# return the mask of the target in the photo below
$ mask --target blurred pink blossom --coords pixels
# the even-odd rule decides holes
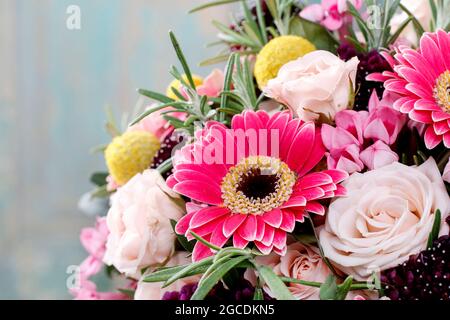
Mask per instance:
[[[103,258],[106,249],[105,245],[109,232],[107,226],[105,217],[98,217],[96,223],[95,227],[86,228],[82,229],[80,236],[81,243],[88,253],[94,258],[101,261]]]
[[[300,16],[304,19],[319,23],[331,31],[335,31],[340,29],[348,22],[349,18],[348,9],[346,0],[322,0],[321,4],[312,4],[307,6],[300,12]],[[362,7],[362,0],[349,0],[358,10]]]
[[[223,90],[224,78],[224,73],[219,69],[214,69],[211,73],[211,74],[206,77],[203,82],[203,84],[197,87],[197,93],[200,95],[205,95],[209,97],[218,97],[221,93]]]

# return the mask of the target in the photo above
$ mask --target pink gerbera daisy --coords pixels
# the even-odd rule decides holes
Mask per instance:
[[[312,122],[305,123],[298,119],[293,119],[289,113],[283,112],[270,116],[264,111],[253,112],[249,111],[233,117],[231,129],[220,123],[208,122],[205,128],[197,131],[195,142],[182,148],[176,158],[173,175],[168,178],[167,182],[175,191],[192,199],[198,205],[190,205],[190,211],[177,223],[176,233],[187,235],[188,240],[193,238],[190,232],[194,232],[218,247],[223,247],[231,238],[234,247],[245,248],[252,242],[262,253],[267,254],[273,251],[283,256],[286,251],[287,232],[293,232],[296,221],[303,223],[306,211],[321,215],[325,214],[325,209],[317,200],[343,195],[345,189],[337,184],[347,177],[347,173],[337,170],[331,170],[309,173],[323,157],[325,152],[320,133]],[[212,254],[211,249],[197,241],[193,253],[193,260],[199,260]]]
[[[386,89],[401,96],[394,102],[394,107],[403,113],[407,113],[412,120],[426,124],[425,141],[427,148],[432,149],[443,141],[446,147],[450,149],[450,34],[440,30],[434,33],[425,33],[421,39],[419,49],[415,50],[404,46],[399,47],[394,57],[385,52],[383,55],[393,68],[394,72],[387,71],[382,74],[369,75],[368,80],[383,81]]]

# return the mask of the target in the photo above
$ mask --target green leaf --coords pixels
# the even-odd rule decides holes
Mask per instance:
[[[194,272],[199,269],[201,270],[205,269],[206,271],[211,265],[211,261],[206,259],[204,259],[196,263],[194,263],[188,266],[174,274],[164,283],[162,287],[164,288],[168,286],[178,280],[186,277],[190,275]]]
[[[98,198],[106,198],[110,196],[110,192],[107,189],[107,185],[103,185],[103,186],[98,187],[91,192],[91,197]]]
[[[202,278],[198,284],[198,287],[191,299],[192,300],[203,300],[217,283],[222,279],[225,274],[226,274],[232,269],[243,261],[248,260],[248,256],[241,256],[229,259],[227,262],[217,265],[218,264],[213,264]]]
[[[221,248],[214,245],[210,243],[204,239],[200,236],[193,232],[191,232],[192,236],[197,240],[203,244],[211,249],[216,251],[220,251],[221,249]]]
[[[181,64],[189,83],[192,89],[196,88],[192,75],[191,71],[187,63],[186,59],[184,55],[177,39],[175,35],[171,30],[169,34],[171,41],[177,56]]]
[[[234,52],[228,59],[228,61],[225,74],[225,79],[223,85],[223,90],[221,91],[229,91],[231,87],[231,82],[233,78],[233,73],[235,57],[235,56]],[[228,97],[227,96],[222,94],[220,98],[220,107],[222,108],[226,108],[227,106]],[[220,119],[218,119],[224,121],[222,120],[226,117],[225,116],[221,111],[220,115]]]
[[[109,174],[106,172],[95,172],[97,173],[93,173],[90,178],[91,183],[99,187],[103,186],[107,184],[106,178],[107,178]]]
[[[180,271],[187,267],[189,267],[193,264],[186,265],[171,267],[165,267],[158,269],[150,274],[144,277],[143,282],[164,282],[166,281],[175,274]],[[209,265],[203,264],[204,265],[193,270],[185,276],[190,276],[204,273],[209,267]],[[203,263],[209,262],[211,265],[214,258],[210,257],[202,260]]]
[[[261,36],[262,34],[262,39],[264,44],[268,43],[268,39],[266,30],[266,26],[265,19],[263,15],[263,13],[261,1],[264,1],[262,0],[256,0],[256,7],[258,23],[260,30]]]
[[[412,20],[411,16],[410,18],[409,16],[408,19],[403,22],[397,30],[389,39],[387,42],[388,46],[390,44],[393,44],[398,38],[403,31],[408,25]]]
[[[218,55],[212,58],[207,59],[200,62],[199,66],[204,67],[202,66],[207,66],[219,63],[225,62],[229,58],[229,54],[228,53],[226,54]]]
[[[337,278],[333,275],[329,275],[324,283],[321,285],[320,289],[320,293],[319,295],[321,300],[335,300],[337,295],[337,292],[338,288],[336,282]]]
[[[148,90],[144,89],[138,89],[138,93],[144,96],[149,98],[166,104],[169,103],[174,102],[174,100],[170,98],[163,94]]]
[[[351,290],[351,287],[353,282],[353,278],[352,276],[348,276],[343,283],[337,286],[336,299],[337,300],[345,300],[349,291]]]
[[[266,283],[277,300],[295,300],[293,296],[289,290],[279,277],[274,273],[272,269],[266,266],[256,265],[255,266],[257,269],[259,275],[264,281]]]
[[[189,252],[192,252],[195,244],[194,241],[188,241],[186,237],[182,235],[177,234],[175,231],[175,227],[177,223],[178,222],[170,218],[170,222],[174,232],[176,236],[178,241],[185,250]]]
[[[324,27],[319,24],[312,22],[297,16],[292,19],[290,23],[290,33],[294,35],[300,36],[307,39],[315,45],[317,49],[330,51],[335,52],[338,45],[337,41]]]
[[[261,288],[257,287],[256,289],[255,287],[254,297],[253,295],[253,300],[258,301],[264,300],[263,291]]]
[[[150,108],[144,112],[140,115],[134,120],[132,122],[130,125],[131,126],[136,124],[149,115],[157,111],[159,111],[170,106],[181,111],[183,111],[181,107],[185,105],[187,103],[183,102],[169,102],[171,103],[167,103],[151,108]]]
[[[203,4],[196,7],[190,10],[189,13],[192,13],[200,11],[204,9],[216,6],[233,3],[235,2],[244,1],[242,0],[216,0],[218,1],[214,1]]]
[[[119,292],[127,296],[128,298],[133,299],[134,299],[135,291],[136,290],[126,289],[118,289]]]
[[[432,248],[434,240],[436,240],[438,237],[441,225],[441,212],[438,208],[435,213],[435,217],[432,229],[428,239],[427,245],[427,249],[428,249]]]

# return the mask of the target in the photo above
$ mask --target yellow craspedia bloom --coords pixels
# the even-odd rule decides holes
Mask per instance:
[[[182,86],[180,81],[176,79],[174,79],[170,84],[167,89],[166,92],[166,96],[175,100],[179,100],[177,96],[173,93],[172,88],[174,88],[181,92],[181,90]],[[197,87],[203,84],[203,80],[200,76],[194,75],[192,75],[193,80],[196,87]],[[186,75],[183,75],[183,80],[187,83],[189,83]]]
[[[258,85],[261,90],[267,85],[268,81],[276,77],[281,67],[287,63],[316,50],[316,47],[310,42],[302,37],[289,35],[287,36],[281,36],[273,39],[263,47],[257,57],[254,70],[254,74],[257,81]]]
[[[105,151],[106,164],[112,177],[117,184],[123,185],[131,179],[135,175],[142,172],[150,167],[153,159],[160,148],[160,140],[154,135],[144,131],[136,131],[132,132],[127,132],[120,136],[114,138]]]

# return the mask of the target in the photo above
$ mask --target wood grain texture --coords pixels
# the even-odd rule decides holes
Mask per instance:
[[[118,112],[130,111],[139,99],[135,89],[140,87],[164,90],[170,79],[167,71],[170,65],[176,61],[167,34],[168,29],[174,30],[193,65],[214,54],[213,50],[204,49],[205,43],[214,40],[216,31],[210,26],[211,18],[226,20],[227,9],[214,9],[195,15],[186,15],[188,9],[203,1],[185,0],[38,0],[1,0],[0,5],[0,260],[0,298],[68,298],[66,287],[66,269],[68,265],[77,264],[86,256],[78,241],[80,227],[92,225],[93,221],[79,213],[76,207],[79,196],[90,188],[88,177],[93,170],[104,168],[103,157],[89,154],[90,147],[109,141],[103,130],[105,105],[110,105]],[[66,28],[66,8],[74,4],[82,9],[82,30],[71,31]],[[209,70],[196,67],[195,72],[205,76]]]

